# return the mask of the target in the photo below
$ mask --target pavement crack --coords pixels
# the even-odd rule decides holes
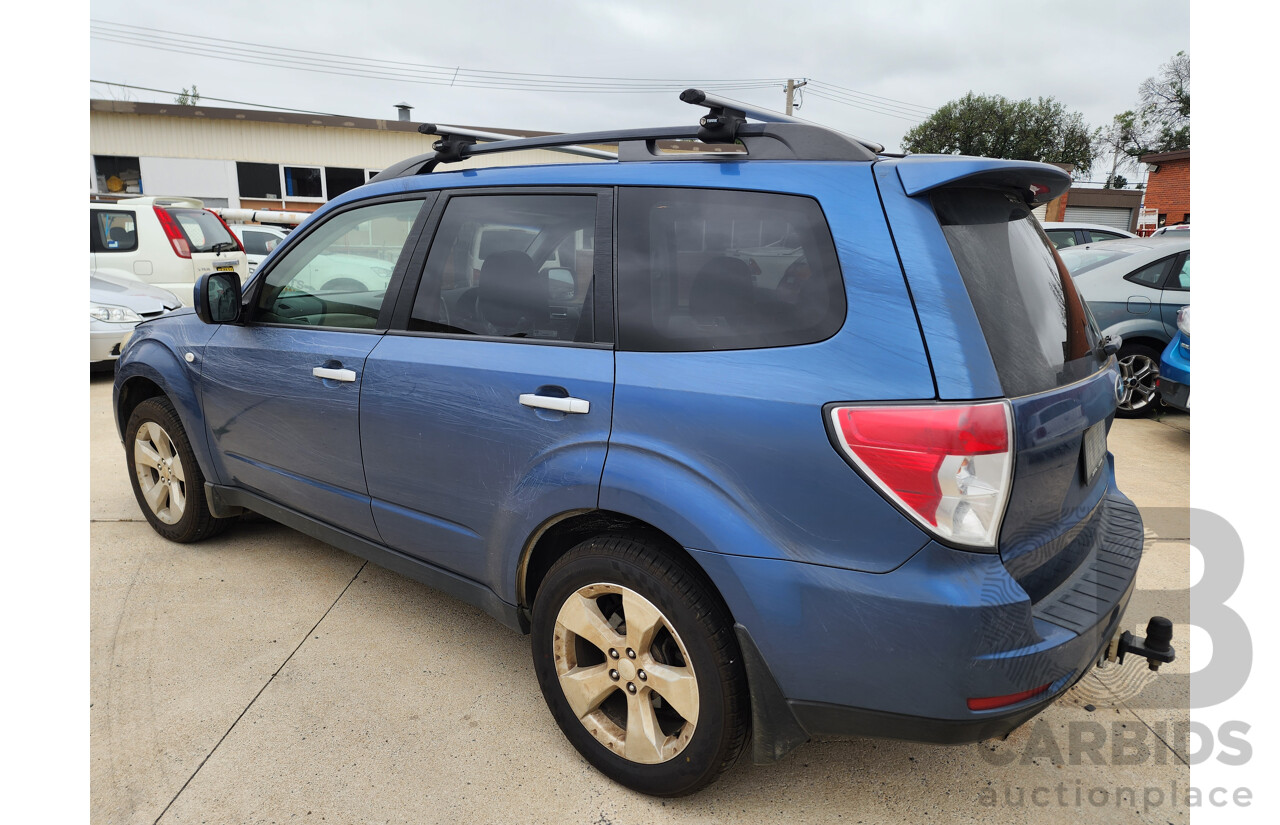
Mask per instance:
[[[171,807],[186,789],[244,716],[277,676],[311,636],[345,594],[352,584],[356,581],[367,565],[367,560],[358,569],[334,601],[308,632],[304,634],[300,642],[272,674],[232,723],[231,725],[200,763],[171,800],[156,818],[153,825],[157,825]]]

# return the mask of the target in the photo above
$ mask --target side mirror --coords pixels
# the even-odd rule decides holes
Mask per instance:
[[[233,323],[239,320],[241,309],[241,286],[238,274],[234,272],[213,272],[202,275],[196,282],[194,293],[196,314],[204,323],[211,324]]]

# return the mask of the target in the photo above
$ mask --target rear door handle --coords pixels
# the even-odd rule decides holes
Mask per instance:
[[[525,406],[569,413],[584,414],[589,413],[590,404],[587,400],[570,397],[559,397],[539,395],[530,393],[519,395],[519,403]]]
[[[356,374],[354,370],[319,367],[315,367],[312,371],[313,376],[318,378],[334,380],[342,382],[354,382],[356,379]]]

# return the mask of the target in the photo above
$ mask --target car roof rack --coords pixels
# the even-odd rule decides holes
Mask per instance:
[[[664,160],[739,160],[744,157],[759,160],[874,161],[884,146],[769,110],[758,109],[740,102],[709,95],[695,88],[682,91],[680,100],[709,109],[696,125],[601,131],[521,138],[458,127],[441,126],[425,123],[417,127],[420,133],[440,135],[433,145],[433,151],[393,164],[372,178],[371,182],[429,173],[439,166],[486,154],[537,149],[567,152],[599,159],[616,159],[621,162]],[[699,140],[706,144],[739,144],[745,151],[731,152],[662,151],[658,141]],[[588,147],[601,144],[618,144],[618,154]],[[748,117],[763,122],[747,123]]]

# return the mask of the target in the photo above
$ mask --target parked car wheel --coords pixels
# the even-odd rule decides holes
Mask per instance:
[[[689,794],[711,783],[735,762],[745,743],[748,730],[748,704],[746,680],[729,613],[699,570],[663,552],[656,544],[629,536],[602,535],[581,543],[553,565],[542,584],[533,607],[532,635],[535,669],[552,714],[567,738],[593,766],[619,783],[643,793],[671,797]]]
[[[1124,384],[1124,391],[1117,408],[1117,416],[1124,418],[1136,418],[1148,415],[1158,404],[1157,383],[1159,375],[1159,351],[1144,344],[1124,344],[1118,354],[1118,358]]]
[[[145,517],[158,533],[169,540],[184,543],[198,541],[221,532],[232,519],[217,519],[210,513],[204,492],[204,479],[172,402],[160,395],[141,402],[132,413],[126,428],[126,454],[129,474],[135,496]]]

